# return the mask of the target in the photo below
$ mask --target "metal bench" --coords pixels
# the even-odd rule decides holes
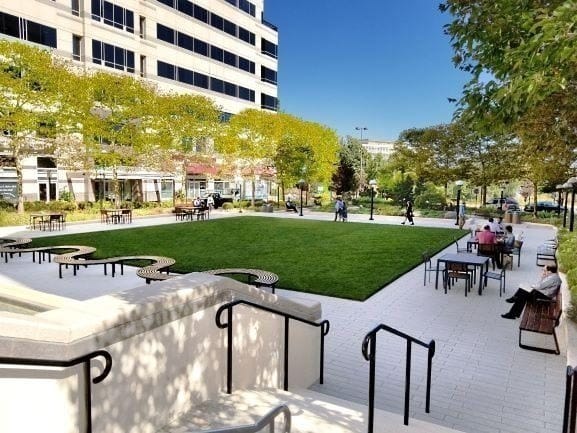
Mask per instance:
[[[555,330],[559,323],[562,312],[562,297],[560,289],[553,300],[529,300],[525,306],[519,327],[519,347],[529,350],[547,353],[560,354],[559,346]],[[555,344],[555,349],[551,349],[533,346],[522,343],[522,331],[551,335],[553,335]]]
[[[203,272],[215,275],[247,275],[248,284],[251,284],[257,287],[269,287],[274,295],[275,291],[275,286],[279,279],[278,275],[271,272],[257,269],[235,268],[227,268],[223,269],[207,270]]]

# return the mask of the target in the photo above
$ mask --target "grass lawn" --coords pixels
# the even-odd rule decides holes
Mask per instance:
[[[349,299],[364,300],[403,274],[420,264],[422,252],[426,250],[436,253],[452,242],[457,231],[451,229],[300,220],[246,216],[206,221],[49,237],[33,239],[33,246],[68,244],[92,246],[98,248],[94,256],[100,258],[127,255],[160,255],[174,258],[176,263],[171,270],[182,273],[227,267],[256,268],[270,271],[279,275],[279,283],[276,287]]]

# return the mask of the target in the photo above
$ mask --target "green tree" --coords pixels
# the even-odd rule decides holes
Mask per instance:
[[[31,156],[53,154],[55,145],[54,138],[58,132],[62,102],[60,96],[65,93],[70,81],[67,77],[71,75],[65,65],[53,58],[49,52],[16,42],[0,40],[0,127],[8,137],[6,141],[10,156],[14,162],[17,180],[18,212],[24,212],[23,181],[23,160]]]

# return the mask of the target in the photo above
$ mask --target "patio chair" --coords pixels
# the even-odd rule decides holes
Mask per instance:
[[[471,288],[472,282],[472,274],[470,270],[466,264],[460,263],[448,262],[445,269],[443,273],[444,276],[443,281],[444,285],[445,293],[447,293],[447,287],[450,291],[451,286],[451,282],[455,282],[456,280],[461,279],[465,280],[465,295],[466,297]]]
[[[483,274],[484,282],[484,286],[488,286],[487,285],[488,278],[489,279],[499,280],[499,296],[501,297],[504,292],[505,294],[506,272],[505,265],[504,267],[496,272],[486,271]]]
[[[477,255],[480,256],[490,257],[491,258],[493,270],[495,270],[495,258],[496,254],[498,254],[497,248],[495,244],[478,244]]]
[[[436,271],[436,267],[434,267],[432,261],[431,256],[432,256],[430,252],[426,251],[422,253],[422,262],[424,266],[424,287],[427,283],[427,274],[428,276],[428,280],[429,284],[431,280],[431,273],[435,273]],[[442,268],[441,271],[443,271]]]
[[[464,248],[459,246],[459,244],[457,238],[454,238],[454,243],[457,249],[457,253],[465,253],[469,252],[466,247]]]

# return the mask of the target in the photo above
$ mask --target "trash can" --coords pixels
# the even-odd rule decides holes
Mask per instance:
[[[508,223],[511,224],[512,222],[512,213],[510,211],[506,211],[504,217],[504,223]]]
[[[515,210],[512,214],[512,223],[515,224],[519,224],[521,223],[520,216],[520,212],[516,211]]]

